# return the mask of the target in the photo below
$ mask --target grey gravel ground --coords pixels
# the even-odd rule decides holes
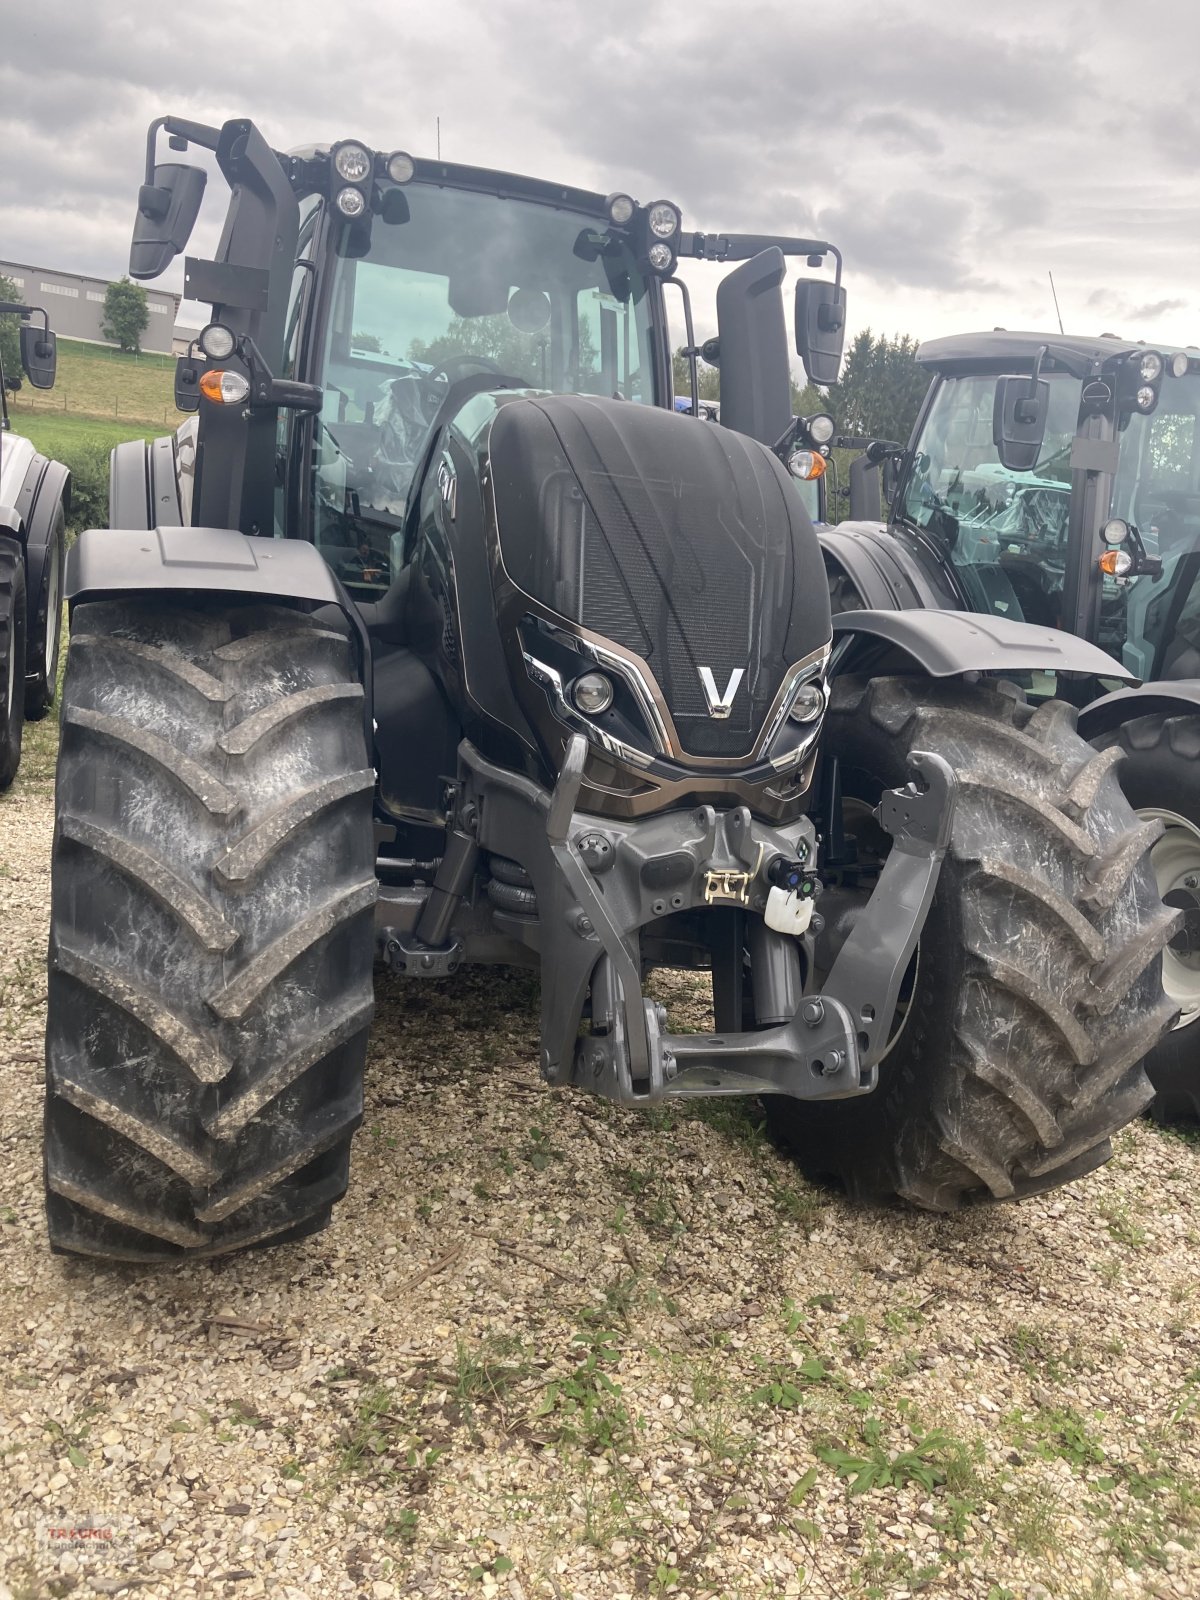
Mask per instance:
[[[856,1210],[807,1187],[737,1105],[646,1118],[539,1085],[530,981],[501,975],[410,988],[384,979],[351,1191],[327,1233],[297,1246],[177,1271],[110,1269],[50,1256],[42,1227],[39,1136],[52,729],[36,729],[19,785],[0,807],[0,1598],[140,1592],[146,1596],[432,1596],[577,1597],[968,1596],[999,1600],[1200,1595],[1200,1340],[1196,1325],[1200,1146],[1140,1124],[1121,1136],[1115,1161],[1081,1184],[1038,1201],[951,1218]],[[55,1546],[47,1533],[91,1518],[114,1539]],[[688,983],[663,979],[663,993],[685,1018],[698,1004]]]

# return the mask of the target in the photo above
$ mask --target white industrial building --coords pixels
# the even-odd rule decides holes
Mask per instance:
[[[51,328],[62,337],[105,345],[113,345],[101,333],[105,296],[109,280],[0,260],[0,274],[12,280],[24,304],[43,306],[48,313]],[[174,331],[180,296],[147,287],[148,322],[141,341],[141,348],[149,352],[172,354]]]

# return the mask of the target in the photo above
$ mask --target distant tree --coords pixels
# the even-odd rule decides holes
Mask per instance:
[[[137,352],[140,348],[140,339],[148,324],[148,296],[144,287],[134,283],[126,276],[115,282],[109,283],[106,290],[101,331],[105,338],[115,343],[125,352]]]
[[[801,386],[792,378],[790,387],[793,415],[806,416],[830,410],[829,398],[823,391],[808,383]],[[720,376],[719,369],[700,360],[698,364],[698,380],[699,398],[703,401],[720,401]],[[687,360],[682,345],[673,354],[673,386],[676,397],[690,398],[690,378]]]
[[[526,379],[536,387],[550,382],[550,330],[527,334],[516,328],[506,313],[491,315],[452,318],[445,333],[429,341],[413,340],[409,349],[409,359],[435,367],[456,357],[478,357],[493,363],[509,376]],[[580,380],[596,368],[597,354],[589,325],[581,319],[579,325],[579,345],[576,358]]]
[[[476,356],[492,362],[513,376],[525,376],[537,382],[542,366],[538,336],[521,333],[504,314],[477,317],[456,317],[451,320],[445,333],[428,341],[413,340],[408,351],[411,360],[435,367],[452,358]]]
[[[383,353],[381,340],[378,335],[362,332],[354,332],[352,336],[351,344],[353,348],[363,353]]]
[[[20,361],[19,337],[20,319],[14,315],[0,316],[0,363],[2,363],[6,387],[14,390],[20,387],[22,372]],[[22,295],[15,282],[9,277],[0,275],[0,301],[22,303]]]
[[[793,416],[810,416],[831,411],[831,403],[827,393],[807,382],[802,387],[792,378],[791,383],[791,403]]]
[[[837,419],[839,433],[889,439],[907,443],[922,399],[928,386],[928,374],[916,362],[917,341],[909,336],[873,336],[870,329],[864,329],[853,339],[839,382],[829,388],[828,407]]]

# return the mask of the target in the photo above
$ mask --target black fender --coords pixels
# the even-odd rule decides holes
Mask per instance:
[[[866,662],[874,672],[889,670],[889,658],[900,657],[899,670],[914,664],[931,677],[947,677],[970,671],[994,673],[1045,672],[1076,674],[1137,683],[1137,679],[1098,647],[1065,632],[1003,618],[953,610],[866,610],[840,613],[833,618],[834,642],[831,675],[864,670]]]
[[[870,610],[937,609],[956,606],[959,602],[951,587],[932,561],[924,560],[883,523],[845,522],[817,533],[827,570],[844,574]]]
[[[333,605],[345,616],[358,649],[360,674],[365,694],[364,716],[369,750],[374,751],[371,641],[358,609],[315,546],[303,541],[246,536],[236,530],[168,525],[145,530],[121,528],[83,531],[68,553],[64,589],[72,613],[81,600],[155,593],[256,597],[265,600],[304,603],[304,610]]]
[[[70,469],[60,462],[37,457],[31,465],[26,482],[36,470],[38,475],[30,509],[25,520],[25,550],[27,613],[25,677],[37,682],[45,641],[45,631],[41,624],[41,604],[51,543],[55,536],[60,506],[65,521],[70,509],[72,483]],[[46,618],[46,626],[57,629],[58,623]]]
[[[14,505],[21,523],[16,535],[26,547],[37,546],[39,562],[43,558],[58,504],[62,503],[65,511],[69,510],[71,493],[71,474],[67,466],[36,453],[28,466]],[[27,574],[27,579],[32,589],[35,578],[40,580],[40,565],[37,574]]]
[[[1139,688],[1126,688],[1105,695],[1091,702],[1080,714],[1078,728],[1082,737],[1090,741],[1099,736],[1110,732],[1133,720],[1148,716],[1200,716],[1200,679],[1158,681]]]
[[[150,441],[134,440],[117,444],[110,453],[109,524],[110,528],[143,529],[180,525],[181,521],[174,438],[168,435]]]
[[[44,565],[60,503],[65,514],[69,512],[71,499],[71,472],[60,462],[37,458],[30,468],[30,475],[41,463],[41,469],[31,508],[25,519],[26,538],[27,592],[31,599],[40,594]]]

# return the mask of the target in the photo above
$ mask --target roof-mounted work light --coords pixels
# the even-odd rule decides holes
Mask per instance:
[[[656,273],[666,276],[673,270],[678,255],[682,220],[679,208],[669,201],[659,200],[646,205],[643,212],[643,246],[644,258]]]
[[[348,140],[333,145],[330,152],[330,196],[336,209],[350,221],[370,211],[375,162],[372,153],[360,141]]]

